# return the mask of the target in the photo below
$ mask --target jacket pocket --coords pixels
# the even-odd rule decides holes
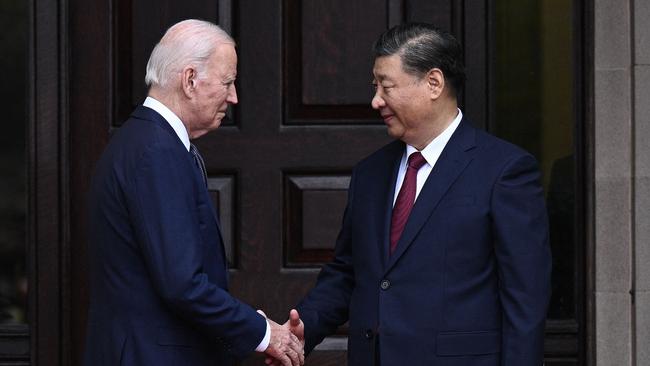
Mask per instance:
[[[491,354],[500,352],[501,342],[501,335],[499,331],[474,331],[472,332],[449,332],[439,333],[436,338],[436,354],[439,356],[450,356],[473,355]]]

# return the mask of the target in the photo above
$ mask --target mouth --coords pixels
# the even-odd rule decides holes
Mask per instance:
[[[392,114],[382,114],[381,116],[383,119],[385,123],[387,123],[395,116]]]
[[[226,110],[218,110],[216,114],[215,113],[215,118],[222,119],[226,117]]]
[[[218,123],[222,123],[221,122],[226,116],[226,112],[224,111],[217,111],[214,116],[214,121],[218,121]]]

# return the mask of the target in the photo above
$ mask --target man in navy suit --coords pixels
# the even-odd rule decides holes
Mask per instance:
[[[337,240],[334,259],[322,269],[315,286],[291,314],[292,319],[302,318],[302,324],[290,327],[304,341],[307,353],[345,322],[349,321],[348,364],[356,366],[376,365],[536,366],[542,364],[545,316],[549,299],[551,260],[548,242],[548,226],[540,175],[535,159],[523,150],[473,127],[457,106],[457,97],[464,79],[460,45],[450,34],[425,24],[407,24],[395,27],[382,34],[375,45],[374,83],[377,88],[371,106],[381,114],[390,135],[396,139],[362,161],[353,169],[342,227]]]
[[[227,288],[227,263],[218,221],[206,187],[207,180],[202,158],[190,141],[218,127],[229,105],[238,103],[235,85],[237,58],[233,40],[215,24],[196,20],[186,20],[171,27],[152,51],[147,67],[146,82],[150,87],[148,97],[114,135],[97,164],[89,195],[89,252],[90,300],[84,365],[157,365],[230,365],[233,359],[240,359],[257,350],[282,361],[283,365],[302,365],[304,361],[302,346],[289,331],[230,295]]]

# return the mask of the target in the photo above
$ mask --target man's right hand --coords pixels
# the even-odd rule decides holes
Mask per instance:
[[[304,352],[304,347],[305,343],[304,338],[304,325],[297,310],[292,309],[289,314],[289,318],[283,326],[286,329],[290,330],[291,333],[297,337]],[[281,365],[280,360],[267,356],[265,363],[270,366],[277,366]]]
[[[304,365],[304,350],[302,342],[286,327],[278,324],[272,320],[267,318],[270,325],[271,331],[269,344],[265,352],[267,356],[277,361],[284,366],[299,366]]]

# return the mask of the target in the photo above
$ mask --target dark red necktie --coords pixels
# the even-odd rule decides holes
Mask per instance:
[[[390,255],[394,252],[405,226],[414,203],[416,195],[417,183],[417,176],[419,169],[427,162],[419,151],[409,155],[406,173],[392,212],[390,239]]]

